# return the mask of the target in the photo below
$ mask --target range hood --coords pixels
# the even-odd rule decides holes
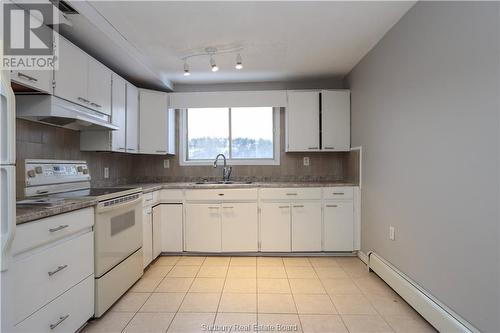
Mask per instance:
[[[48,124],[75,130],[83,131],[90,130],[116,130],[120,128],[111,123],[111,116],[106,114],[95,111],[79,105],[51,95],[16,95],[16,117]]]

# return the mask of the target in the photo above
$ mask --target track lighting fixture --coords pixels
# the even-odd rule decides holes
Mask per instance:
[[[212,72],[217,72],[219,69],[214,58],[216,55],[227,54],[236,54],[236,61],[235,68],[240,71],[243,67],[242,57],[240,53],[244,48],[241,46],[231,46],[221,48],[211,47],[206,47],[201,49],[197,52],[189,54],[181,58],[184,63],[184,76],[190,76],[191,74],[189,65],[188,60],[195,57],[209,57],[209,64]]]
[[[243,68],[242,60],[242,58],[240,54],[240,53],[238,53],[236,59],[236,63],[235,67],[238,71],[239,70]]]

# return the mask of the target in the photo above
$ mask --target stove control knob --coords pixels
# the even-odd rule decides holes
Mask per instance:
[[[42,174],[43,170],[41,166],[37,166],[36,168],[35,166],[35,170],[36,174]]]
[[[77,169],[78,172],[83,172],[83,167],[82,166],[78,166]]]
[[[88,169],[83,169],[83,174],[85,174],[85,175],[89,173]]]
[[[33,170],[29,170],[27,173],[28,177],[30,178],[34,178],[35,176],[35,171]]]

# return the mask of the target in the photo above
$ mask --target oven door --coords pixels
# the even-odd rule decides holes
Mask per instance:
[[[101,202],[97,205],[94,231],[95,243],[95,275],[97,279],[142,247],[142,194],[135,194]]]

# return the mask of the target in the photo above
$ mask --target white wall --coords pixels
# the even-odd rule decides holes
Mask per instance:
[[[441,301],[483,332],[500,332],[500,301],[499,192],[499,28],[499,2],[419,2],[404,16],[352,71],[346,80],[352,92],[352,146],[363,146],[362,250],[377,252],[417,282]],[[396,242],[388,239],[389,225],[396,226]]]

